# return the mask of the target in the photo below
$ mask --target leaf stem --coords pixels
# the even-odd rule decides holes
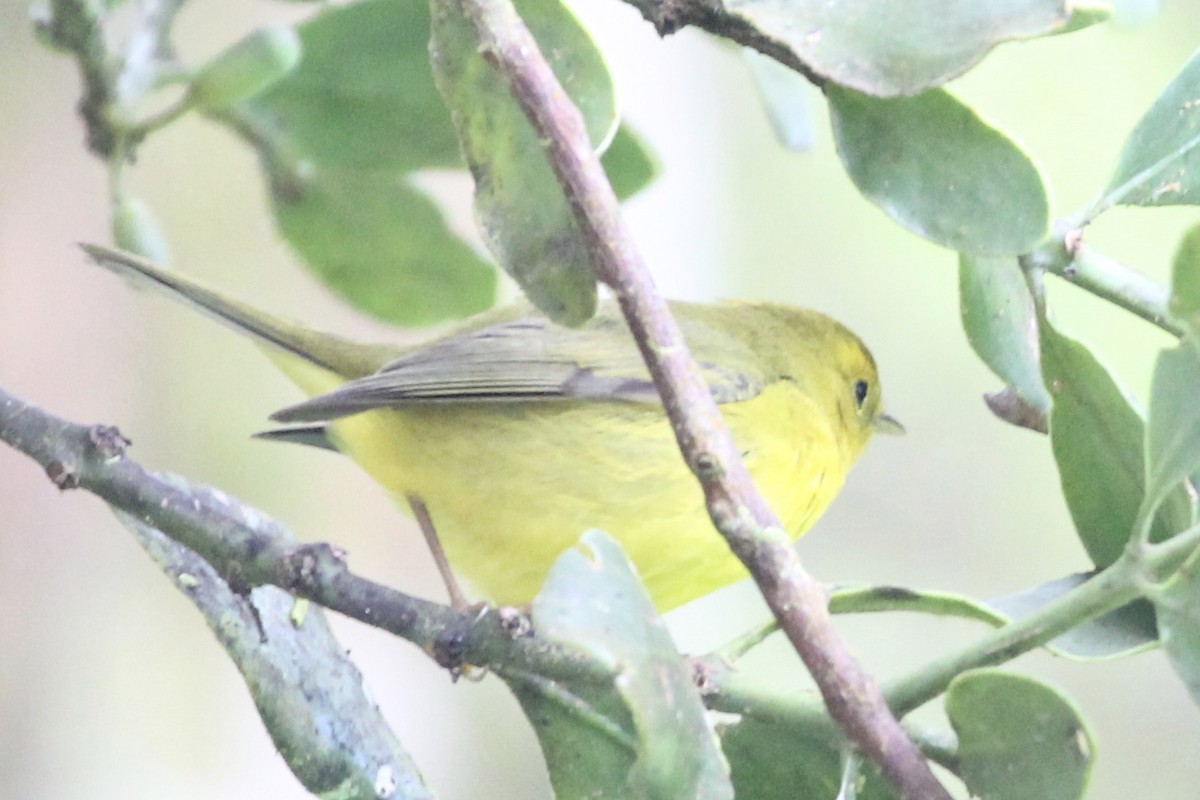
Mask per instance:
[[[159,112],[140,121],[130,128],[130,135],[134,140],[138,140],[153,132],[165,127],[183,116],[193,108],[192,96],[188,92],[176,102]]]
[[[1023,266],[1037,267],[1081,288],[1128,311],[1175,336],[1183,336],[1183,328],[1168,312],[1169,293],[1167,288],[1155,282],[1136,270],[1082,244],[1082,228],[1074,227],[1072,221],[1063,221],[1055,226],[1055,233],[1037,249],[1022,258]]]
[[[1162,543],[1143,547],[1132,546],[1112,565],[1078,588],[1026,617],[994,630],[963,650],[945,656],[886,686],[885,693],[893,709],[902,716],[941,694],[956,676],[968,670],[1003,663],[1046,643],[1086,620],[1105,614],[1145,594],[1148,576],[1156,578],[1174,568],[1200,545],[1200,524]]]

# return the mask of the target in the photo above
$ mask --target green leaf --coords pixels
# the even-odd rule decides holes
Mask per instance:
[[[365,0],[354,4],[328,8],[298,28],[304,52],[300,64],[288,76],[252,100],[216,117],[249,140],[258,150],[268,176],[273,210],[282,235],[326,285],[348,302],[386,321],[403,324],[427,324],[477,313],[493,304],[497,279],[494,269],[451,233],[435,206],[408,184],[408,173],[420,169],[462,165],[450,119],[434,86],[428,60],[428,7],[403,0]]]
[[[297,190],[276,186],[271,196],[279,229],[322,280],[355,306],[384,320],[413,325],[430,324],[450,318],[464,317],[489,307],[495,294],[496,271],[479,260],[467,246],[447,231],[443,219],[433,203],[392,173],[329,169],[317,173]]]
[[[545,755],[557,799],[576,798],[733,798],[729,774],[688,669],[618,543],[599,531],[590,531],[581,538],[581,548],[568,551],[557,560],[540,595],[533,602],[532,622],[539,634],[608,669],[608,677],[569,674],[549,676],[517,672],[503,674],[536,730]]]
[[[197,107],[210,110],[233,106],[255,96],[281,80],[298,65],[301,55],[301,42],[295,30],[285,25],[272,25],[252,32],[206,64],[191,82],[190,99]]]
[[[160,265],[170,264],[170,246],[159,222],[151,207],[139,198],[127,195],[117,198],[113,212],[113,220],[112,224],[114,241],[118,247],[142,256]]]
[[[364,0],[353,4],[329,7],[298,28],[304,53],[296,70],[274,87],[242,107],[242,113],[254,121],[257,135],[268,140],[257,142],[296,160],[311,160],[322,167],[401,172],[434,167],[461,167],[462,161],[450,117],[434,85],[428,56],[429,5],[405,0]]]
[[[959,773],[973,796],[988,800],[1071,800],[1082,797],[1088,782],[1095,747],[1091,734],[1072,701],[1051,687],[1027,677],[990,669],[977,669],[958,676],[948,687],[945,702],[946,712],[958,736]]]
[[[1081,624],[1049,642],[1046,648],[1059,655],[1078,660],[1109,660],[1139,653],[1158,645],[1158,634],[1153,607],[1146,601],[1138,600]],[[1096,573],[1090,572],[1069,575],[1011,595],[987,601],[987,606],[1000,612],[1008,619],[1016,620],[1031,615],[1090,580]]]
[[[1191,332],[1194,337],[1200,337],[1200,223],[1189,229],[1182,240],[1173,259],[1172,284],[1170,303],[1170,310]]]
[[[1181,72],[1167,87],[1139,122],[1126,141],[1115,172],[1100,197],[1088,211],[1087,221],[1116,204],[1147,206],[1172,205],[1193,205],[1200,202],[1200,148],[1200,101],[1200,53],[1193,56]]]
[[[1012,595],[985,601],[953,593],[911,589],[893,586],[883,586],[836,589],[830,597],[830,611],[835,614],[895,612],[917,613],[971,620],[999,627],[1032,614],[1086,582],[1095,573],[1081,573],[1067,576]],[[1146,602],[1138,601],[1086,622],[1049,642],[1045,648],[1062,657],[1083,661],[1112,659],[1140,652],[1158,643],[1153,610]]]
[[[492,253],[538,307],[557,322],[576,325],[588,320],[596,310],[597,292],[585,242],[554,174],[548,163],[538,136],[510,92],[508,81],[482,56],[473,25],[453,0],[441,0],[434,4],[431,51],[435,80],[452,115],[464,155],[474,177],[476,218]],[[519,4],[521,14],[569,96],[581,110],[592,144],[601,150],[616,130],[617,118],[613,89],[606,65],[583,28],[556,0],[525,0]]]
[[[1048,203],[1040,172],[1017,145],[944,90],[934,90],[911,98],[879,99],[836,86],[827,86],[834,134],[844,166],[859,190],[905,228],[934,242],[959,251],[997,255],[1018,254],[1029,250],[1046,236],[1049,222]]]
[[[1155,606],[1163,644],[1171,665],[1187,687],[1195,704],[1200,705],[1200,570],[1197,563],[1197,556],[1193,554],[1161,590],[1150,594]]]
[[[817,74],[842,85],[876,96],[910,95],[940,85],[970,69],[1000,42],[1049,34],[1063,29],[1071,19],[1066,4],[1060,0],[995,0],[985,3],[964,2],[939,4],[935,9],[926,4],[894,2],[887,0],[844,0],[835,4],[821,0],[742,0],[723,4],[726,11],[784,47]]]
[[[601,161],[615,193],[622,200],[629,198],[647,186],[657,175],[658,165],[646,146],[637,135],[626,125],[622,124],[617,130],[610,144],[602,156]]]
[[[749,48],[742,48],[743,58],[749,69],[756,85],[760,99],[778,141],[786,148],[794,152],[805,152],[811,149],[814,141],[813,121],[808,106],[813,88],[802,75],[771,58]]]
[[[967,338],[975,352],[994,373],[1017,392],[1020,397],[1042,413],[1049,412],[1050,398],[1042,382],[1036,313],[1028,285],[1015,258],[978,256],[962,253],[959,259],[960,312]]]
[[[1051,442],[1067,505],[1088,555],[1098,567],[1108,566],[1119,557],[1131,535],[1144,494],[1143,421],[1124,392],[1086,346],[1059,333],[1044,318],[1040,322],[1043,377],[1053,399],[1050,421]],[[1190,501],[1181,489],[1168,496],[1151,527],[1151,540],[1160,541],[1189,526],[1192,514]]]
[[[1152,381],[1145,447],[1146,481],[1146,511],[1152,511],[1162,499],[1200,469],[1200,359],[1194,339],[1186,338],[1177,347],[1164,351],[1158,356]]]
[[[769,718],[745,715],[736,723],[718,727],[723,749],[729,761],[737,800],[777,800],[781,798],[836,798],[841,785],[844,743],[829,726],[806,728]],[[862,767],[865,779],[857,794],[858,800],[895,800],[898,796],[870,764]]]

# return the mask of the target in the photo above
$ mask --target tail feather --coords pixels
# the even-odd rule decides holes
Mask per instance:
[[[308,426],[272,429],[254,434],[254,438],[270,441],[284,442],[302,445],[315,448],[339,452],[330,437],[329,431],[325,425]]]
[[[289,353],[313,365],[347,379],[368,375],[398,354],[399,347],[383,345],[364,345],[329,334],[314,331],[274,316],[222,295],[176,273],[165,270],[144,259],[127,252],[92,244],[81,244],[82,249],[99,265],[123,277],[138,288],[148,288],[168,296],[247,335],[260,344]]]

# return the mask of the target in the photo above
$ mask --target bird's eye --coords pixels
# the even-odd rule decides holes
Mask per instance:
[[[861,408],[867,396],[869,389],[869,383],[865,380],[858,380],[854,385],[854,392],[857,405]]]

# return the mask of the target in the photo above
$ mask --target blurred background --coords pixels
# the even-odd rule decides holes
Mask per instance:
[[[994,421],[980,399],[999,384],[970,353],[958,321],[955,256],[902,230],[859,196],[837,164],[820,95],[812,94],[816,149],[799,156],[776,144],[739,53],[689,30],[663,41],[632,9],[614,1],[576,4],[613,64],[625,114],[662,161],[661,179],[628,204],[628,217],[662,288],[678,298],[766,298],[815,307],[842,319],[870,344],[881,367],[888,407],[909,429],[907,437],[876,439],[831,511],[800,547],[809,570],[826,582],[886,583],[996,597],[1088,566],[1061,499],[1046,439]],[[411,523],[349,462],[329,455],[249,440],[271,411],[298,398],[295,390],[242,341],[192,314],[139,294],[83,262],[75,241],[109,241],[105,169],[84,150],[74,63],[38,47],[28,29],[25,2],[0,1],[0,386],[71,420],[119,424],[141,463],[219,486],[285,521],[303,540],[330,539],[348,550],[352,569],[420,595],[443,597],[431,563]],[[98,500],[81,492],[59,494],[31,462],[0,446],[0,797],[305,798],[264,732],[238,676],[202,621]],[[1103,25],[1074,35],[1003,46],[952,89],[1028,147],[1048,177],[1056,216],[1077,210],[1107,181],[1125,134],[1197,47],[1200,6],[1176,2],[1140,26]],[[309,280],[274,232],[253,155],[223,129],[187,117],[142,148],[131,186],[156,209],[172,243],[175,265],[262,307],[353,336],[415,338],[365,321]],[[454,683],[411,645],[337,617],[333,624],[392,724],[442,798],[548,798],[535,739],[498,680]],[[1099,739],[1090,798],[1116,800],[1152,790],[1157,800],[1192,800],[1200,783],[1200,715],[1158,651],[1108,664],[1076,664],[1035,653],[1014,664],[1061,687],[1077,700]],[[1148,325],[1068,287],[1055,285],[1051,302],[1065,330],[1094,344],[1136,397],[1144,398],[1154,354],[1167,340]],[[906,617],[838,619],[859,654],[878,676],[893,676],[981,633],[969,623]],[[1087,233],[1089,243],[1163,281],[1179,234],[1198,215],[1189,209],[1111,211]],[[212,0],[187,4],[175,38],[186,61],[199,64],[263,21],[304,18],[312,6]],[[742,584],[694,604],[669,618],[681,650],[704,652],[765,617],[765,606]],[[766,681],[802,687],[804,674],[786,647],[772,641],[745,662]],[[440,193],[465,208],[468,185],[462,179],[437,181]]]

